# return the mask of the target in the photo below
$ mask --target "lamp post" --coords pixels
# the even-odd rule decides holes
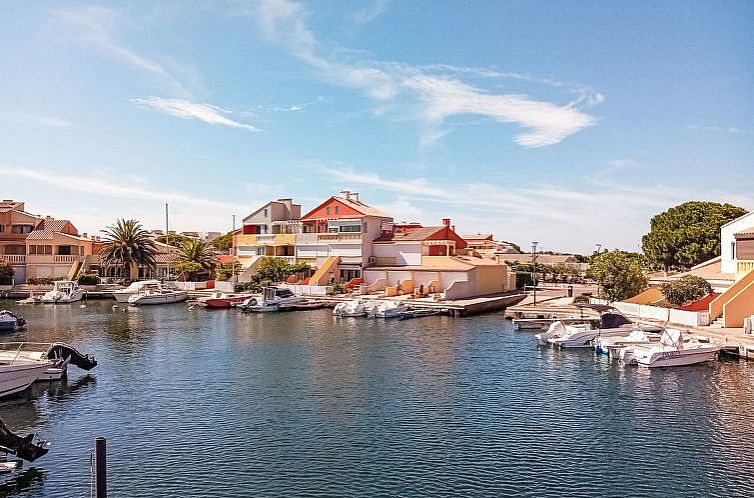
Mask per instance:
[[[536,291],[537,283],[536,260],[536,251],[538,242],[534,240],[531,244],[532,253],[533,275],[533,282],[534,286],[533,295],[533,304],[536,304]]]

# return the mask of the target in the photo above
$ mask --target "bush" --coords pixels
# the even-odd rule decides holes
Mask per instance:
[[[78,283],[81,285],[95,285],[99,284],[99,279],[98,275],[92,274],[83,274],[85,275],[81,275],[78,279]]]
[[[573,304],[589,304],[590,302],[590,296],[586,294],[581,294],[573,298]]]
[[[340,284],[336,284],[329,287],[328,292],[329,295],[343,294],[345,292],[345,288],[341,285]]]
[[[516,289],[522,289],[526,286],[530,286],[533,285],[533,277],[531,273],[521,272],[516,272]]]
[[[703,278],[691,275],[687,275],[675,281],[663,284],[661,288],[661,291],[667,301],[672,305],[678,307],[698,300],[708,295],[712,292],[712,286]]]
[[[8,285],[12,284],[14,272],[13,268],[11,264],[5,261],[0,261],[0,285]]]
[[[27,278],[27,284],[34,285],[52,285],[56,281],[62,280],[66,280],[66,277],[62,276],[56,277],[47,277]]]

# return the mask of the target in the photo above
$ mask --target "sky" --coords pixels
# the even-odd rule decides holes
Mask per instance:
[[[597,246],[636,250],[652,216],[689,199],[729,202],[754,210],[754,36],[754,2],[742,1],[595,2],[386,0],[305,2],[289,0],[230,1],[68,2],[37,0],[0,2],[0,197],[25,201],[27,212],[70,219],[83,232],[95,233],[119,218],[137,218],[148,228],[164,228],[164,203],[170,206],[171,230],[222,231],[270,200],[290,196],[307,211],[342,189],[358,191],[362,200],[392,214],[396,220],[436,224],[448,217],[461,233],[489,232],[527,248],[536,240],[540,250],[591,252]]]

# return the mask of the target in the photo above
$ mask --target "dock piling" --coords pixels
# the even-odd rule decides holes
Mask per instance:
[[[97,437],[95,441],[95,460],[96,498],[106,498],[107,494],[106,458],[106,439],[103,437]]]

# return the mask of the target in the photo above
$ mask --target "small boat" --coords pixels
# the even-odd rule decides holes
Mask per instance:
[[[296,295],[289,289],[270,286],[263,288],[262,297],[253,297],[246,300],[244,305],[240,307],[243,312],[248,312],[259,313],[280,311],[281,307],[296,305],[302,305],[308,301],[304,298]]]
[[[129,304],[134,306],[145,305],[157,305],[177,303],[188,299],[188,291],[184,290],[177,290],[171,289],[161,286],[157,288],[148,288],[140,292],[129,297],[128,302]]]
[[[18,360],[38,362],[48,367],[35,379],[41,381],[50,380],[59,380],[66,375],[68,365],[72,364],[86,371],[90,370],[98,364],[94,356],[82,353],[72,346],[60,342],[46,343],[24,342],[0,343],[0,364],[13,362]]]
[[[429,316],[444,315],[448,314],[448,309],[436,309],[428,308],[426,309],[414,309],[405,311],[400,317],[400,320],[404,320]]]
[[[397,318],[403,315],[408,310],[408,306],[403,301],[384,301],[371,310],[370,316],[377,318]]]
[[[145,280],[133,282],[127,287],[113,292],[113,296],[118,303],[127,304],[131,296],[139,293],[149,288],[157,288],[162,284],[157,280]]]
[[[47,362],[17,358],[8,362],[0,361],[0,397],[8,396],[24,390],[42,375],[45,370],[55,365],[51,361]]]
[[[42,295],[36,295],[36,296],[32,293],[30,293],[29,297],[24,299],[18,300],[17,299],[16,304],[39,304],[43,303],[42,299]]]
[[[361,317],[371,315],[381,303],[381,301],[374,299],[361,299],[354,299],[344,302],[338,303],[333,310],[333,315],[341,317]]]
[[[278,304],[278,311],[304,311],[320,309],[326,305],[320,301],[302,301],[304,302],[289,304]]]
[[[197,299],[196,304],[203,307],[212,308],[229,308],[233,306],[233,303],[239,303],[249,299],[249,294],[233,294],[216,291],[211,294],[210,296]]]
[[[26,324],[26,320],[21,316],[15,314],[7,310],[2,310],[0,313],[0,331],[12,331],[24,327]]]
[[[595,353],[599,355],[606,355],[613,359],[618,359],[620,350],[627,346],[646,344],[659,341],[661,337],[660,333],[651,332],[647,332],[640,330],[633,330],[628,335],[622,336],[599,336],[593,340]]]
[[[657,367],[682,366],[691,365],[705,362],[714,359],[722,347],[708,342],[703,342],[693,339],[687,342],[684,341],[681,331],[676,329],[665,329],[658,344],[627,346],[621,350],[620,357],[624,362],[652,368]]]
[[[84,296],[84,291],[79,288],[78,282],[67,280],[59,280],[54,282],[54,289],[46,293],[42,297],[42,302],[45,303],[59,304],[76,302],[81,300]]]

